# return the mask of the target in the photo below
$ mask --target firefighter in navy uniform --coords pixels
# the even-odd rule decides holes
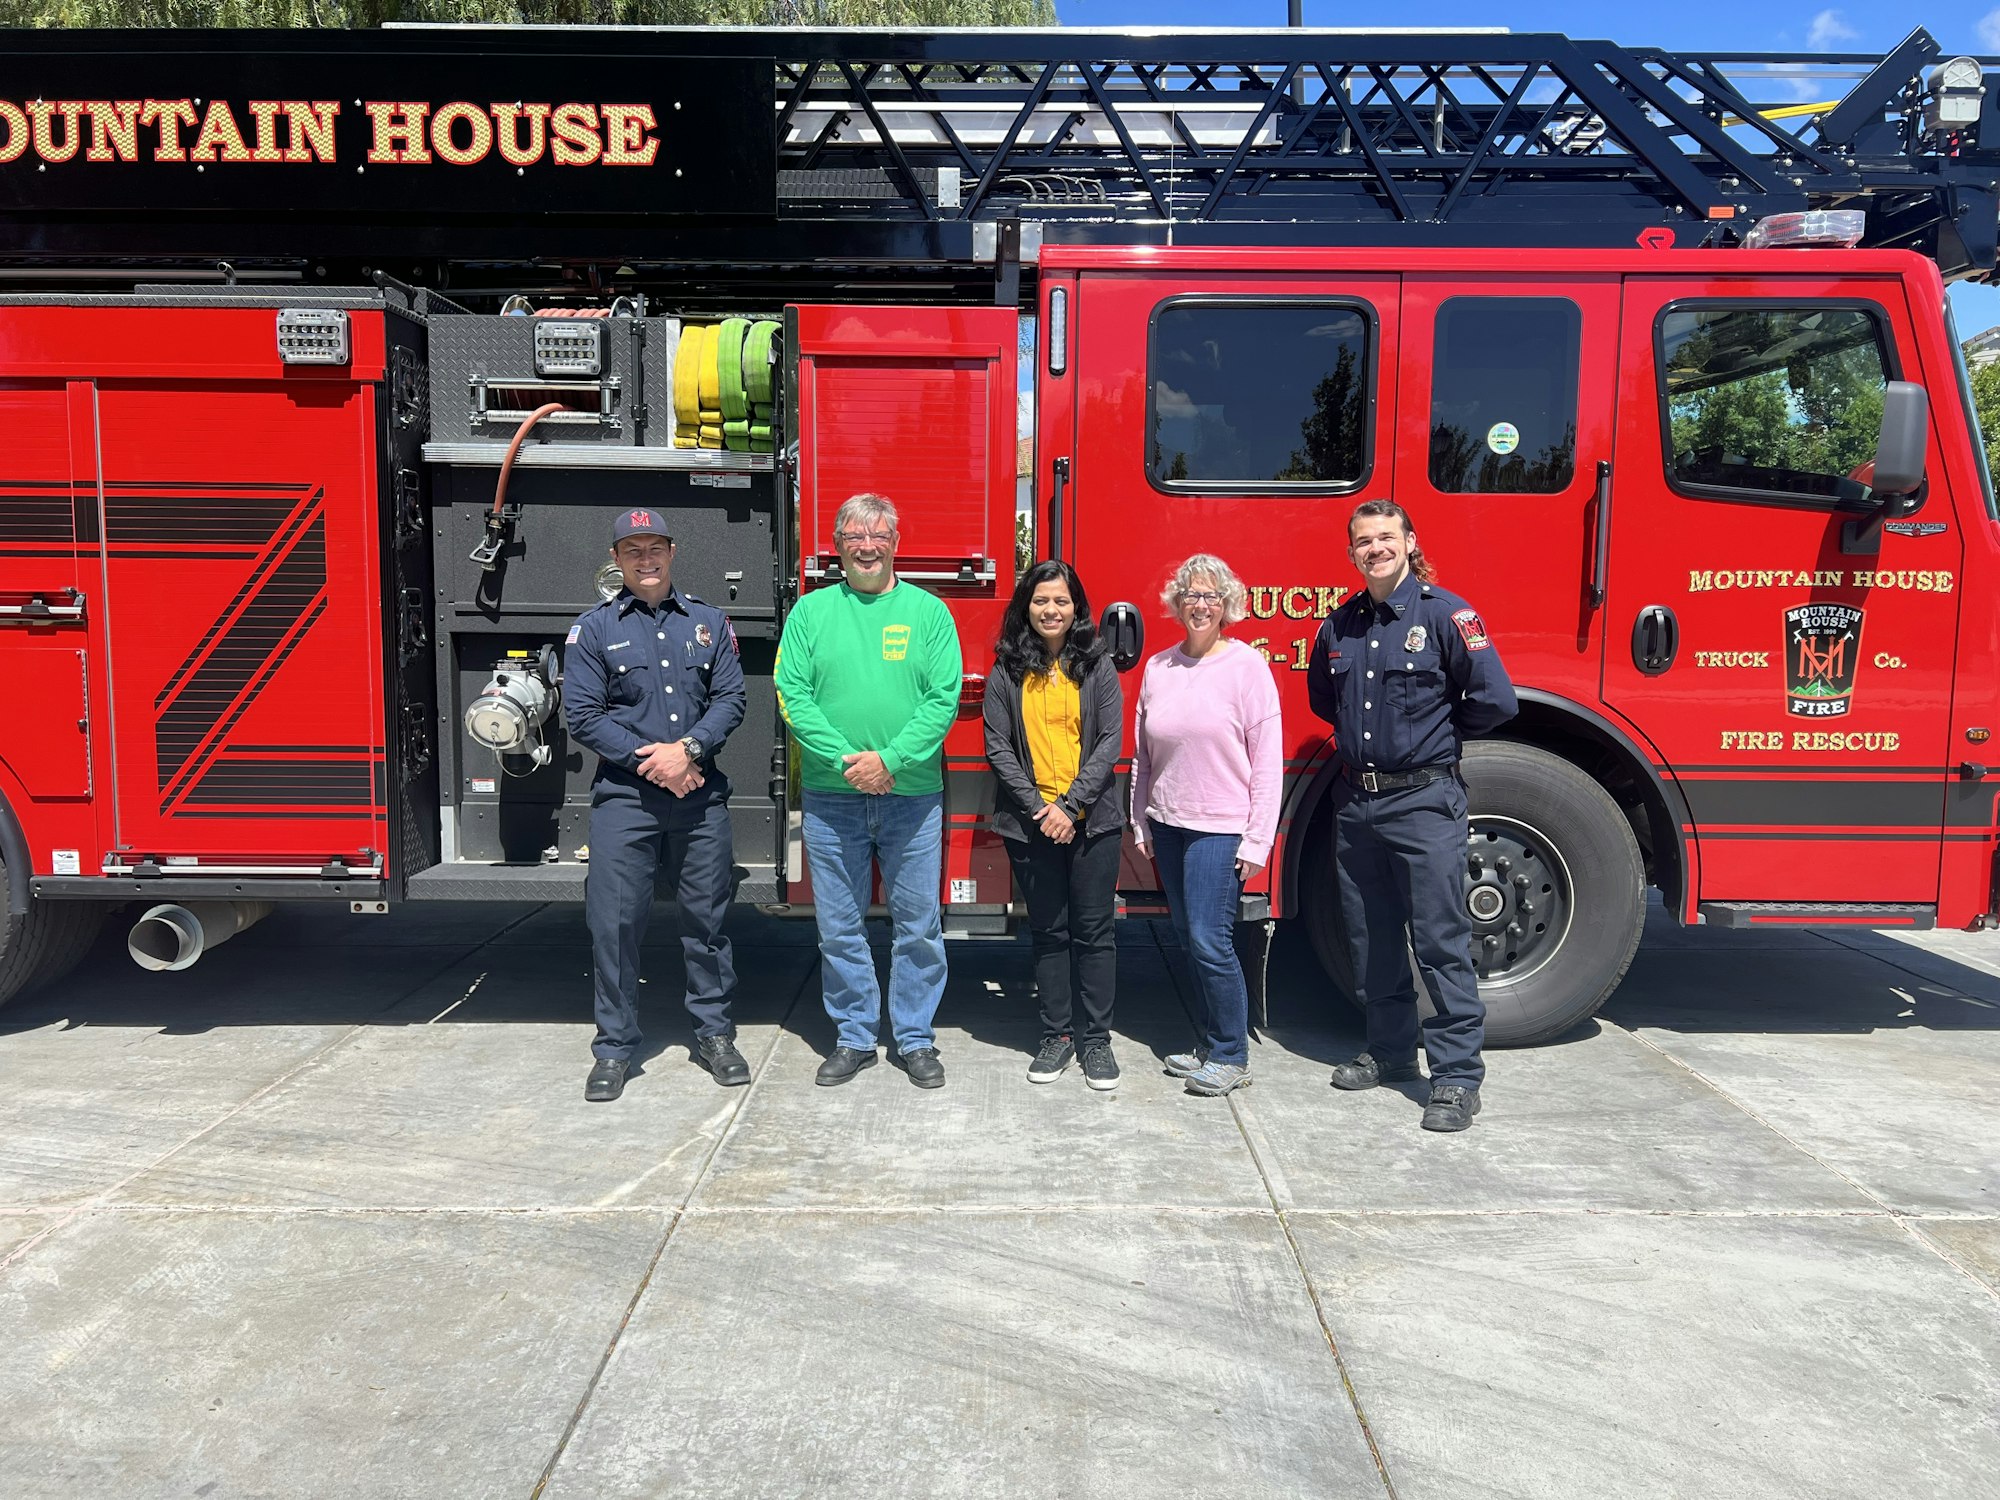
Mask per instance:
[[[1316,638],[1308,670],[1312,710],[1334,725],[1341,775],[1335,789],[1335,846],[1342,910],[1366,1023],[1367,1051],[1333,1069],[1333,1086],[1350,1091],[1417,1079],[1418,1004],[1406,949],[1413,950],[1436,1012],[1421,1028],[1432,1082],[1422,1127],[1437,1131],[1463,1131],[1479,1110],[1484,1016],[1472,960],[1472,932],[1463,889],[1468,847],[1467,795],[1459,769],[1462,739],[1489,732],[1516,714],[1517,697],[1480,618],[1466,601],[1435,585],[1403,508],[1384,500],[1360,504],[1350,521],[1350,555],[1367,586],[1329,616]]]
[[[570,735],[601,758],[593,784],[586,914],[593,945],[596,1033],[586,1099],[616,1100],[641,1041],[637,1012],[641,946],[659,865],[664,861],[677,894],[687,981],[685,1001],[697,1031],[691,1056],[722,1085],[746,1084],[750,1070],[735,1045],[728,1005],[735,983],[730,943],[721,930],[732,892],[733,846],[727,804],[730,787],[714,758],[744,717],[746,694],[735,634],[726,614],[671,585],[673,542],[658,511],[622,510],[613,521],[611,552],[625,583],[618,595],[583,614],[567,636],[563,696]]]

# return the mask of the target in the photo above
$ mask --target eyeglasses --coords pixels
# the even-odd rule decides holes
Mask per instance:
[[[1212,606],[1222,604],[1223,597],[1220,593],[1207,591],[1192,591],[1181,594],[1183,604],[1202,604]]]
[[[880,545],[886,545],[894,540],[895,533],[866,533],[851,531],[842,531],[835,534],[837,541],[852,546],[857,546],[869,543]]]

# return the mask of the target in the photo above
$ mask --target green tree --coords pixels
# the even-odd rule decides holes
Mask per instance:
[[[1302,449],[1293,450],[1287,463],[1275,477],[1280,480],[1329,481],[1348,479],[1357,474],[1365,447],[1366,394],[1357,376],[1356,346],[1344,343],[1333,367],[1314,387],[1312,413],[1301,422]]]
[[[1053,0],[0,0],[0,25],[36,27],[181,27],[188,28],[285,27],[369,28],[392,22],[458,22],[671,25],[787,25],[834,29],[861,26],[1053,26],[1056,22]]]
[[[2000,473],[2000,363],[1986,363],[1971,369],[1971,385],[1975,412],[1990,472]]]

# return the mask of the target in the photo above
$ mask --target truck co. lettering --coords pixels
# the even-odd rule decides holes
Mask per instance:
[[[1268,619],[1281,617],[1295,620],[1322,619],[1330,615],[1351,591],[1347,587],[1254,585],[1247,588],[1249,613],[1253,618]]]
[[[0,100],[0,165],[32,155],[44,164],[136,162],[144,156],[158,163],[334,164],[337,160],[335,123],[342,108],[336,100],[252,100],[238,112],[225,100]],[[652,166],[660,150],[655,113],[649,104],[452,101],[436,107],[425,101],[369,101],[358,104],[370,127],[366,165],[442,164],[469,167],[496,153],[507,164],[521,169],[547,160],[558,166]]]
[[[1761,751],[1786,751],[1816,753],[1873,753],[1892,752],[1900,749],[1900,734],[1893,731],[1774,730],[1770,731],[1721,731],[1722,750]]]
[[[1945,594],[1953,591],[1953,574],[1948,571],[1916,570],[1870,570],[1704,569],[1690,571],[1690,593],[1735,589],[1803,588],[1826,589],[1849,587],[1860,589],[1888,589]]]
[[[1769,666],[1769,651],[1696,651],[1696,666],[1700,668],[1763,668]]]

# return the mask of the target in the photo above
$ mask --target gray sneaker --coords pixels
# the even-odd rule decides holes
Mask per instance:
[[[1210,1060],[1195,1071],[1184,1076],[1186,1092],[1207,1096],[1223,1096],[1238,1088],[1247,1086],[1252,1082],[1247,1065],[1229,1065]]]
[[[1095,1091],[1108,1091],[1116,1089],[1120,1080],[1120,1071],[1109,1042],[1088,1042],[1082,1048],[1082,1067],[1087,1085]]]
[[[1071,1038],[1067,1036],[1044,1038],[1035,1058],[1031,1064],[1027,1076],[1031,1082],[1046,1083],[1055,1081],[1074,1059],[1075,1051]]]
[[[1185,1078],[1193,1074],[1203,1067],[1207,1061],[1207,1054],[1205,1049],[1169,1055],[1164,1061],[1163,1066],[1166,1073],[1174,1077]]]

